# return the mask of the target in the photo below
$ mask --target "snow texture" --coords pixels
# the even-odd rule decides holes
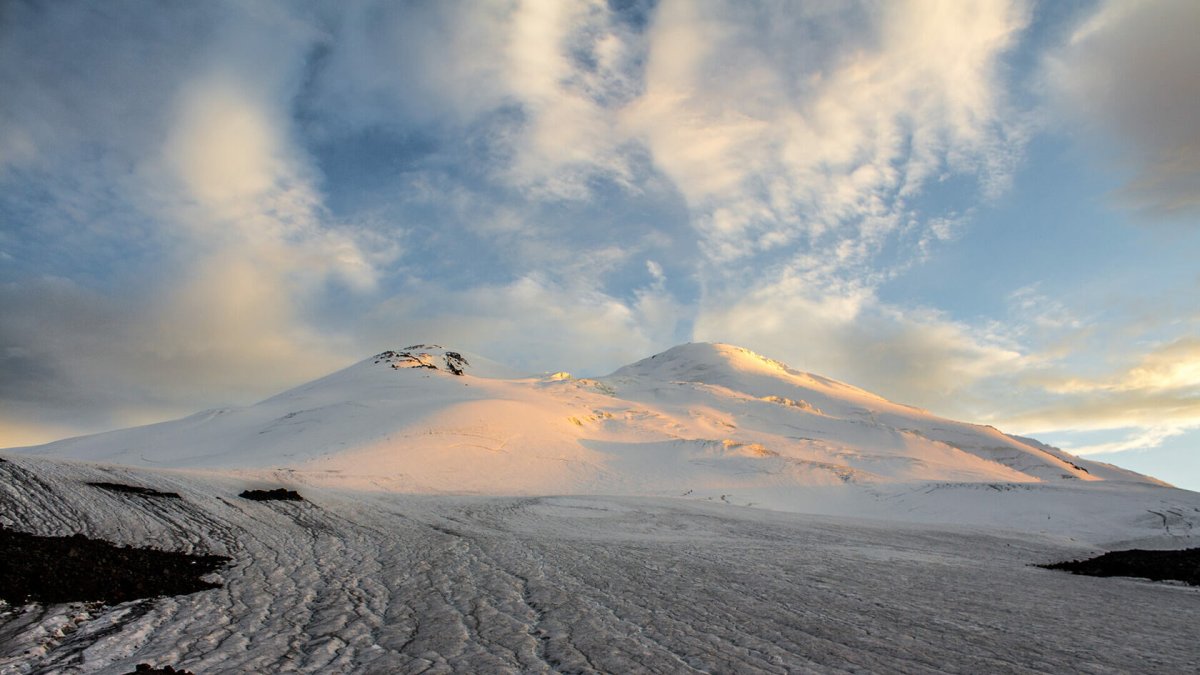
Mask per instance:
[[[82,532],[120,543],[156,542],[170,549],[230,555],[235,561],[218,575],[224,587],[191,595],[105,607],[66,605],[11,607],[0,613],[0,672],[129,672],[139,662],[157,663],[202,672],[1195,672],[1200,663],[1193,632],[1200,618],[1197,589],[1134,580],[1081,577],[1031,566],[1093,552],[1093,546],[1058,536],[777,513],[713,503],[633,497],[434,497],[312,489],[304,502],[252,502],[234,497],[245,483],[227,477],[102,466],[16,457],[1,466],[0,509],[4,522],[45,535]],[[177,499],[146,499],[93,489],[86,481],[128,481],[183,495]]]

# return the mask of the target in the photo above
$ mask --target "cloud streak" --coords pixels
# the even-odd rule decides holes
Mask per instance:
[[[1010,422],[1031,430],[1086,429],[1118,429],[1134,427],[1150,430],[1155,443],[1186,428],[1200,426],[1200,339],[1185,337],[1157,346],[1143,354],[1132,364],[1115,372],[1095,377],[1063,376],[1038,376],[1035,384],[1050,395],[1050,400],[1037,409],[1015,416]],[[1108,451],[1129,450],[1128,444],[1112,444]]]

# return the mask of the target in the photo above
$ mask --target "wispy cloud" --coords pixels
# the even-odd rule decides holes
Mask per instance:
[[[687,339],[679,335],[679,323],[687,311],[670,294],[663,291],[659,282],[638,289],[630,301],[596,291],[589,283],[556,282],[534,272],[510,283],[453,290],[439,284],[415,281],[408,285],[406,292],[381,304],[367,318],[369,332],[381,342],[395,335],[421,335],[493,358],[495,353],[503,355],[506,363],[531,372],[570,368],[581,374],[598,375],[646,355],[662,345]]]
[[[1185,428],[1200,426],[1200,339],[1185,337],[1154,346],[1137,357],[1134,362],[1113,372],[1090,377],[1051,372],[1030,377],[1027,383],[1034,385],[1049,395],[1038,399],[1038,407],[1013,416],[1010,422],[1031,430],[1092,429],[1121,429],[1135,427],[1143,430],[1142,434],[1161,439]],[[1129,449],[1126,443],[1109,451]]]
[[[98,11],[20,6],[5,28],[13,64],[64,69],[47,80],[31,82],[31,73],[10,69],[3,77],[38,95],[5,103],[5,138],[33,138],[37,153],[6,152],[3,177],[12,186],[37,185],[42,193],[18,191],[6,203],[27,215],[24,256],[59,267],[56,277],[35,276],[11,279],[1,300],[5,317],[4,348],[21,359],[4,359],[4,375],[28,384],[9,399],[64,427],[72,415],[84,427],[141,421],[197,404],[262,395],[302,373],[313,376],[344,362],[336,350],[338,332],[315,328],[303,317],[303,306],[330,282],[365,291],[375,286],[375,261],[361,250],[354,233],[331,221],[316,186],[319,177],[295,137],[290,108],[314,32],[306,24],[269,6],[217,13],[180,11],[205,38],[200,44],[186,36],[174,48],[163,44],[177,32],[167,22]],[[30,383],[10,367],[36,361],[49,376]],[[148,55],[162,55],[158,67],[127,64],[138,41]],[[71,79],[74,68],[97,73],[95,81]]]
[[[899,308],[880,301],[867,286],[845,287],[820,295],[813,294],[803,278],[790,278],[771,288],[760,288],[730,307],[706,311],[697,319],[696,334],[704,339],[729,341],[786,358],[793,367],[820,372],[887,395],[897,401],[933,408],[942,413],[978,419],[981,412],[993,410],[998,400],[985,386],[991,379],[1030,367],[1030,357],[1004,334],[959,322],[928,308]]]
[[[642,133],[657,163],[684,193],[713,259],[723,260],[787,246],[822,251],[829,262],[839,266],[869,258],[910,216],[907,198],[920,193],[925,182],[953,171],[981,175],[988,192],[998,189],[1020,144],[1011,140],[1021,132],[998,84],[997,63],[1025,23],[1025,12],[1015,3],[887,5],[882,13],[870,13],[857,6],[790,12],[780,16],[734,4],[676,2],[662,5],[651,33],[645,93],[629,111],[630,124]]]
[[[1135,428],[1117,440],[1098,443],[1069,445],[1065,449],[1078,454],[1087,455],[1102,455],[1118,453],[1129,451],[1145,451],[1160,447],[1168,440],[1182,435],[1199,427],[1200,424],[1186,424],[1177,426],[1172,425],[1143,428]]]

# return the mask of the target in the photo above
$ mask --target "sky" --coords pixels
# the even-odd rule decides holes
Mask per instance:
[[[421,342],[443,343],[527,370],[600,375],[684,341],[727,341],[948,417],[990,424],[1200,491],[1200,77],[1200,3],[1192,1],[769,1],[648,0],[377,2],[46,3],[3,0],[0,14],[0,448],[162,420],[221,405],[247,404],[390,348]]]

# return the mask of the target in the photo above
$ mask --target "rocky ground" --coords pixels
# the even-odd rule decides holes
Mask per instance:
[[[0,598],[11,605],[20,605],[29,602],[51,603],[94,602],[117,604],[137,599],[186,594],[218,587],[217,583],[203,578],[230,560],[226,556],[198,555],[127,546],[118,546],[79,534],[63,537],[46,537],[0,528],[0,558],[5,562],[0,568]]]
[[[1200,548],[1180,550],[1149,550],[1135,549],[1109,552],[1089,559],[1059,562],[1044,566],[1049,569],[1065,570],[1077,574],[1104,577],[1134,577],[1160,581],[1176,581],[1200,587]]]

